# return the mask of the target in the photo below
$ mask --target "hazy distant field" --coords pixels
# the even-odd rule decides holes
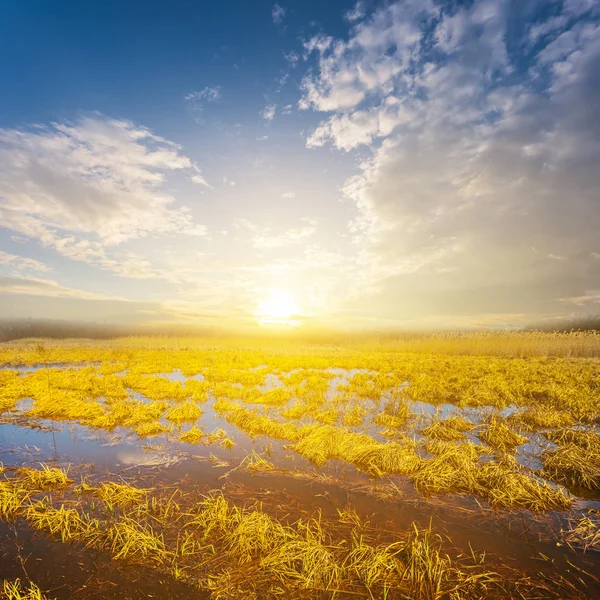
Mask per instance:
[[[0,482],[0,571],[8,598],[35,598],[36,589],[14,581],[31,579],[51,598],[499,598],[599,598],[600,534],[600,336],[594,333],[421,334],[395,338],[351,338],[302,340],[211,338],[123,338],[97,342],[28,340],[0,345],[0,459],[4,464]]]

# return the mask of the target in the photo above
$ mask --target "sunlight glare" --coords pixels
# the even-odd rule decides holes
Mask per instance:
[[[263,299],[259,301],[256,315],[258,322],[262,325],[297,325],[298,321],[292,318],[300,312],[296,301],[294,297],[288,290],[276,289],[271,289]]]

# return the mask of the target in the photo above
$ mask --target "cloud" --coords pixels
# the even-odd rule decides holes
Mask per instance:
[[[133,254],[121,252],[117,253],[109,252],[101,243],[84,239],[79,239],[73,236],[46,238],[44,243],[66,258],[94,266],[100,269],[111,272],[120,277],[139,279],[158,279],[173,280],[177,278],[177,274],[170,271],[153,267],[149,261]]]
[[[272,105],[268,105],[263,109],[262,114],[261,112],[263,118],[268,121],[272,121],[274,119],[277,105],[273,104]]]
[[[320,34],[305,44],[305,51],[315,56],[315,67],[303,78],[301,108],[331,113],[306,138],[307,147],[331,145],[344,151],[366,146],[371,154],[362,160],[360,172],[345,183],[342,193],[355,204],[356,216],[350,227],[357,250],[356,260],[370,275],[361,277],[361,285],[378,300],[368,301],[373,311],[402,318],[468,314],[550,314],[565,310],[563,298],[593,298],[600,278],[600,263],[592,257],[598,253],[600,178],[600,104],[600,14],[587,2],[567,2],[548,20],[538,20],[535,0],[521,11],[505,0],[489,0],[461,5],[407,0],[384,6],[350,29],[348,37],[340,40]]]
[[[43,263],[34,259],[27,258],[1,251],[0,252],[0,266],[5,266],[17,272],[28,271],[35,271],[42,272],[51,271],[50,267]]]
[[[344,18],[348,21],[352,23],[361,19],[365,16],[366,12],[364,2],[358,1],[351,10],[347,11],[344,15]]]
[[[179,316],[165,303],[136,301],[121,297],[94,293],[75,288],[66,287],[52,280],[29,277],[0,277],[0,299],[3,309],[3,317],[7,319],[20,319],[34,317],[38,319],[62,319],[66,321],[88,321],[131,324],[156,320],[169,321]]]
[[[251,239],[252,245],[256,248],[270,249],[293,245],[307,239],[315,233],[317,223],[313,220],[305,217],[301,220],[305,223],[301,226],[281,231],[274,231],[272,227],[258,225],[242,218],[234,221],[234,228],[238,230],[246,230],[253,234]]]
[[[282,7],[278,4],[274,4],[272,8],[271,14],[274,25],[281,25],[285,17],[286,13],[286,9]]]
[[[115,300],[127,302],[125,298],[111,297],[101,294],[96,294],[77,289],[65,287],[53,280],[35,278],[0,276],[0,293],[5,294],[30,295],[36,296],[83,299],[86,300]]]
[[[174,208],[175,198],[163,189],[166,172],[181,172],[195,178],[196,183],[203,183],[199,170],[191,160],[182,154],[177,146],[130,122],[96,116],[83,118],[75,123],[55,123],[47,127],[37,126],[26,129],[0,129],[0,219],[4,227],[50,244],[59,232],[92,237],[104,244],[117,244],[130,239],[170,232],[202,234],[202,228],[194,224],[190,210],[185,207]]]
[[[292,199],[296,197],[296,196],[295,192],[291,191],[289,191],[284,193],[283,193],[281,197],[285,199]]]
[[[201,90],[191,92],[185,95],[184,98],[192,109],[198,111],[203,111],[206,103],[214,103],[220,101],[221,97],[221,86],[215,86],[213,87],[207,86]]]
[[[287,53],[284,53],[284,58],[291,68],[295,68],[297,65],[300,59],[300,55],[293,51],[291,51]]]

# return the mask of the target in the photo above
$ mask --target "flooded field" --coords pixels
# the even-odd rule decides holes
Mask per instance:
[[[514,357],[473,352],[457,353],[349,347],[195,345],[191,347],[151,339],[97,343],[17,343],[0,346],[0,569],[6,598],[70,598],[600,598],[600,362],[595,358],[534,356]]]

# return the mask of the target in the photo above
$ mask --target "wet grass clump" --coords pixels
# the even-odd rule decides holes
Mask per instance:
[[[478,435],[479,439],[486,443],[494,449],[503,450],[510,450],[527,442],[528,438],[512,430],[504,421],[497,417],[492,417],[489,422],[487,428]]]
[[[115,507],[120,508],[125,508],[139,504],[146,499],[149,489],[143,489],[134,487],[124,483],[108,482],[101,484],[98,488],[94,490],[94,494],[99,498],[111,509]]]
[[[49,490],[64,487],[69,485],[74,481],[68,478],[67,471],[58,468],[52,467],[42,463],[40,469],[36,469],[25,467],[18,469],[19,482],[29,489],[39,491]]]
[[[455,416],[444,420],[436,420],[420,431],[423,435],[433,439],[437,439],[445,441],[451,441],[462,440],[466,438],[465,433],[474,429],[475,425],[470,421],[460,417]]]
[[[29,498],[31,493],[29,489],[14,483],[9,480],[0,481],[0,519],[7,521],[11,520],[20,513],[24,505]]]
[[[543,463],[544,471],[550,479],[569,486],[594,490],[600,490],[600,452],[596,449],[587,449],[574,443],[567,443],[553,450],[546,451],[543,456]]]

